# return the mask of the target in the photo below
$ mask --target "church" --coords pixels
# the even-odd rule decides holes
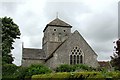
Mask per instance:
[[[32,64],[44,64],[50,68],[54,68],[62,64],[68,64],[72,65],[77,64],[85,64],[92,67],[98,67],[99,65],[97,59],[98,56],[85,40],[77,30],[76,30],[72,33],[71,31],[72,27],[71,25],[58,18],[54,19],[54,20],[47,24],[43,31],[44,35],[42,39],[42,49],[28,48],[26,48],[22,47],[22,66],[28,66]]]

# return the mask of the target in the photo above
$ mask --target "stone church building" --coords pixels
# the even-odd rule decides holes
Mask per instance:
[[[42,49],[24,48],[23,46],[22,51],[22,66],[29,66],[29,65],[38,63],[39,64],[44,64],[51,68],[54,68],[61,64],[71,64],[69,65],[78,64],[85,64],[90,66],[95,67],[99,66],[97,59],[97,55],[98,56],[85,40],[77,30],[72,33],[71,34],[71,30],[72,26],[67,23],[63,21],[58,18],[56,18],[48,24],[46,26],[43,31],[44,35],[43,39],[42,40]]]

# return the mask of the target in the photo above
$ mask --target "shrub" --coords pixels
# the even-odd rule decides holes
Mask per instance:
[[[17,67],[16,65],[12,64],[7,64],[3,65],[3,69],[2,67],[3,71],[3,80],[12,79],[16,79],[23,80],[27,78],[28,79],[30,79],[32,75],[41,74],[49,73],[52,72],[50,69],[43,65],[37,64],[32,65],[28,67]]]
[[[57,73],[46,74],[38,75],[34,75],[32,76],[32,80],[48,80],[46,79],[52,80],[56,79],[57,80],[66,80],[71,76],[70,73],[66,72],[59,72]]]
[[[115,78],[120,78],[120,71],[116,72],[110,72],[106,73],[107,77],[109,77],[112,78],[110,77]]]
[[[84,64],[75,64],[77,65],[73,65],[73,68],[76,70],[83,70],[92,71],[93,69],[93,68],[88,66]]]
[[[107,72],[107,75],[106,73],[107,76],[105,76],[101,73],[103,72],[95,72],[91,71],[93,72],[64,72],[54,73],[48,74],[38,75],[34,75],[32,76],[32,80],[47,80],[45,79],[54,80],[54,79],[61,80],[90,80],[88,79],[93,80],[100,80],[98,79],[103,80],[108,80],[106,79],[114,80],[118,80],[119,77],[120,79],[120,73],[118,72]]]
[[[70,73],[66,72],[59,72],[57,73],[56,73],[52,75],[51,74],[51,78],[65,78],[66,79],[70,77],[71,76]]]
[[[25,78],[28,68],[29,67],[19,67],[15,72],[13,76],[16,76],[17,79],[22,79],[23,80]]]
[[[74,80],[72,79],[77,80],[90,80],[88,79],[93,80],[95,79],[96,80],[102,79],[100,80],[107,80],[104,78],[112,78],[116,80],[118,78],[120,77],[118,77],[120,73],[114,73],[116,72],[111,73],[107,73],[110,75],[108,76],[106,76],[106,77],[101,74],[103,73],[99,72],[60,72],[58,73],[45,74],[39,75],[34,75],[32,76],[32,80],[44,80],[48,79],[51,80],[55,79],[62,80]]]
[[[19,67],[13,64],[4,64],[2,67],[2,76],[4,76],[13,75],[14,73]]]
[[[30,76],[34,75],[39,74],[51,73],[53,71],[51,70],[45,66],[40,64],[34,64],[29,67],[28,68],[26,75],[26,76]]]
[[[58,72],[72,72],[77,71],[75,72],[82,71],[94,71],[95,69],[84,64],[79,64],[73,65],[63,64],[59,66],[55,69],[57,73]]]
[[[63,64],[61,65],[56,68],[56,72],[70,72],[75,71],[73,67],[70,65],[67,64]]]
[[[16,77],[16,75],[14,75],[16,70],[19,68],[19,67],[13,64],[5,64],[3,65],[2,66],[2,80],[15,79]]]

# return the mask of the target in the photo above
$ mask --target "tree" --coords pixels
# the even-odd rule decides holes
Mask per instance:
[[[113,57],[111,55],[111,62],[113,66],[114,66],[116,70],[120,70],[120,39],[115,42],[116,44],[115,48],[114,46],[115,50],[115,54],[114,52]]]
[[[9,17],[10,18],[5,17],[4,18],[0,18],[0,28],[2,28],[2,36],[1,34],[2,38],[2,63],[5,63],[12,64],[13,58],[11,52],[12,49],[14,49],[13,44],[15,41],[15,39],[19,39],[21,34],[19,29],[18,25],[14,23],[12,19]]]

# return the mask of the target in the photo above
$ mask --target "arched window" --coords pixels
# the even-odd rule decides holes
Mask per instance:
[[[82,57],[83,54],[79,47],[75,47],[71,50],[70,59],[70,64],[82,64],[83,62],[83,55]]]

